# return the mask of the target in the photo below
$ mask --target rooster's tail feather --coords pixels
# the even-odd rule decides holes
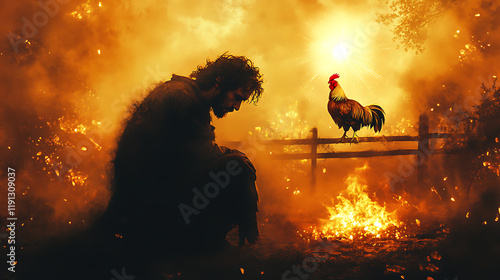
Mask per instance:
[[[371,122],[369,123],[369,127],[374,129],[375,132],[380,132],[383,124],[385,123],[385,113],[383,109],[380,106],[376,105],[370,105],[365,108],[367,108],[371,111],[372,119],[371,117]]]

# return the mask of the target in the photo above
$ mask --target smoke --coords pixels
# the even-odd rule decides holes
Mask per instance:
[[[467,1],[462,3],[458,3],[442,14],[429,31],[425,50],[422,55],[416,56],[401,80],[402,87],[410,93],[411,102],[415,104],[411,110],[431,112],[431,108],[436,109],[433,114],[443,114],[443,110],[456,109],[469,110],[480,101],[482,92],[481,85],[491,86],[493,79],[498,73],[498,67],[495,62],[498,58],[498,46],[499,38],[497,30],[498,26],[498,4],[493,1],[483,1],[479,3],[472,1]],[[439,103],[442,110],[435,105]]]
[[[465,10],[458,7],[446,13],[429,35],[426,52],[418,56],[396,49],[389,29],[376,23],[375,14],[387,8],[381,2],[365,0],[342,3],[331,1],[290,1],[286,3],[260,0],[176,1],[149,0],[145,1],[82,1],[44,0],[37,2],[24,0],[5,3],[2,10],[0,82],[1,106],[0,142],[3,150],[0,157],[4,165],[17,168],[19,214],[30,229],[41,228],[48,232],[83,227],[91,221],[92,217],[106,207],[109,196],[109,164],[122,124],[132,103],[141,100],[156,84],[169,79],[172,74],[187,75],[208,58],[213,59],[226,51],[236,55],[246,55],[260,68],[265,80],[263,97],[257,106],[244,105],[239,112],[214,122],[219,142],[246,139],[249,131],[255,134],[255,127],[273,130],[274,135],[287,134],[290,127],[301,127],[301,137],[307,136],[311,127],[318,127],[321,137],[337,137],[342,135],[327,113],[328,77],[337,71],[342,76],[339,80],[349,97],[366,104],[380,104],[386,111],[388,121],[382,133],[395,131],[403,117],[416,125],[418,115],[439,103],[446,109],[474,93],[482,78],[488,80],[494,73],[498,38],[496,13],[498,5],[494,2]],[[327,170],[318,182],[323,191],[333,185],[332,197],[345,187],[343,182],[348,173],[361,165],[356,159],[346,166],[344,161],[331,160],[324,166]],[[268,160],[259,161],[256,166],[261,170],[262,186],[270,190],[268,198],[281,192],[283,176],[274,174]],[[377,186],[385,181],[374,173],[398,164],[384,159],[374,170],[370,176]],[[279,116],[286,116],[291,111],[295,112],[291,126],[280,126]],[[303,179],[295,179],[300,191],[308,183],[307,176],[299,173]],[[340,59],[334,51],[339,45],[347,57]],[[474,9],[481,17],[461,14]],[[270,203],[268,209],[285,209],[280,205]],[[463,48],[468,57],[457,58]],[[360,136],[370,135],[369,130],[361,130]],[[474,52],[465,46],[469,43],[477,48]],[[6,168],[2,168],[2,178],[6,178]],[[482,50],[481,44],[492,44]]]

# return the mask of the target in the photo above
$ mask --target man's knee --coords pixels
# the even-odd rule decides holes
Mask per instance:
[[[209,172],[209,175],[212,181],[216,183],[223,188],[227,187],[230,183],[243,180],[255,180],[255,172],[252,168],[248,166],[245,160],[240,156],[230,156],[224,159],[224,164],[218,168]]]

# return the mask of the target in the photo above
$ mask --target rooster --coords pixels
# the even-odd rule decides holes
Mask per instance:
[[[343,142],[346,137],[347,131],[352,127],[354,133],[351,142],[357,137],[356,132],[362,127],[368,126],[369,128],[373,128],[375,132],[380,132],[385,120],[385,112],[379,105],[370,105],[365,107],[356,101],[347,98],[341,86],[336,80],[341,75],[335,74],[330,77],[328,82],[331,90],[329,95],[328,110],[333,120],[339,127],[344,129],[344,133],[339,142]]]

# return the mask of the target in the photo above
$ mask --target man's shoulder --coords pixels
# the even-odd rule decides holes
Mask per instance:
[[[178,101],[181,103],[187,102],[188,103],[193,102],[197,102],[199,98],[199,89],[195,81],[192,79],[174,74],[170,80],[163,83],[157,86],[152,92],[150,97],[157,102],[174,101]]]
[[[166,82],[165,83],[165,84],[173,94],[180,94],[182,93],[187,94],[194,97],[199,93],[199,89],[195,81],[196,80],[190,79],[190,78],[173,74],[171,80]]]
[[[172,76],[170,82],[183,84],[184,85],[189,85],[190,87],[197,88],[197,86],[196,81],[188,77],[172,74]]]

